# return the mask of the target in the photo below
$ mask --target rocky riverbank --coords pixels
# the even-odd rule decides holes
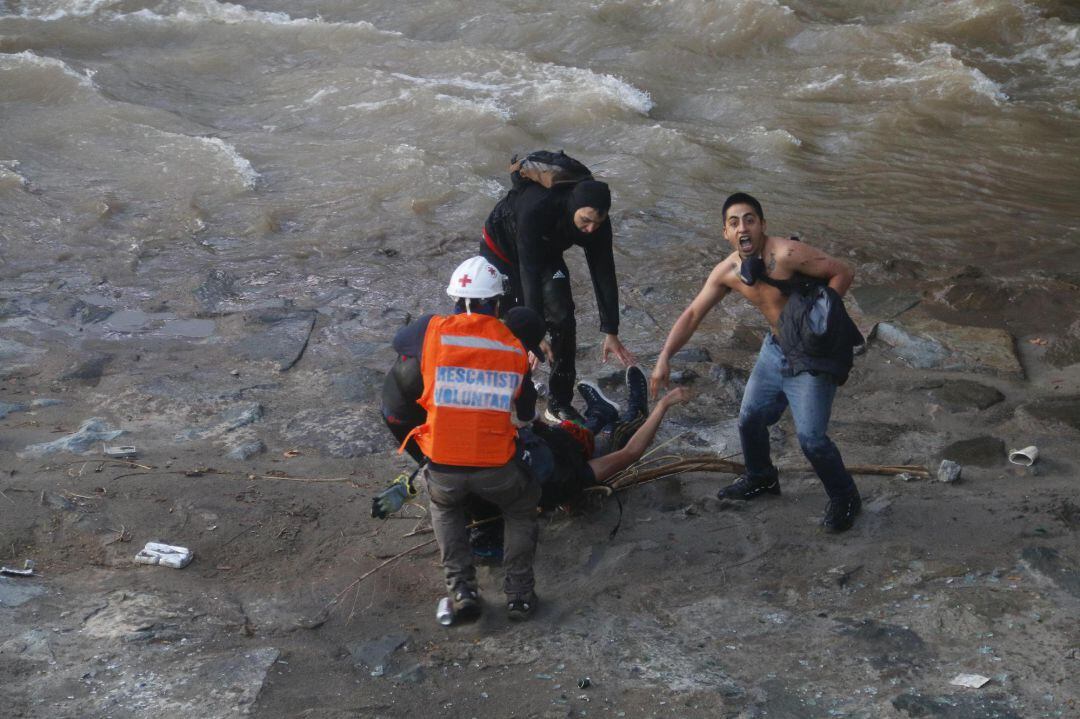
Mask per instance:
[[[773,433],[784,495],[739,506],[713,499],[723,475],[685,475],[634,489],[585,512],[544,517],[537,568],[542,607],[534,622],[511,627],[501,612],[499,569],[481,571],[487,613],[474,625],[444,629],[433,620],[441,580],[432,543],[353,584],[358,577],[427,540],[420,506],[384,523],[368,518],[369,498],[409,462],[396,454],[378,416],[378,396],[393,330],[419,311],[440,308],[417,297],[396,306],[340,278],[310,279],[287,298],[227,272],[214,272],[173,293],[96,284],[8,282],[0,302],[0,557],[8,568],[35,561],[34,577],[0,576],[0,699],[5,717],[399,717],[414,714],[469,717],[878,717],[1015,718],[1080,716],[1080,624],[1079,550],[1080,326],[1070,316],[1080,290],[1066,277],[1020,286],[986,278],[970,267],[915,290],[896,269],[868,273],[896,280],[854,287],[849,305],[870,341],[836,403],[831,431],[849,463],[937,465],[946,458],[964,466],[958,483],[861,476],[865,512],[851,532],[831,537],[816,526],[826,499],[816,478],[806,471],[788,418]],[[668,454],[737,453],[735,413],[763,329],[748,308],[731,301],[715,312],[675,362],[676,380],[694,388],[696,400],[673,411],[660,437]],[[650,287],[643,269],[625,294],[623,341],[647,363],[688,296]],[[149,540],[193,548],[196,560],[183,570],[135,564],[131,558]],[[597,345],[582,331],[581,370],[620,392],[621,373],[596,364]],[[1007,449],[1038,445],[1040,459],[1030,469],[1006,463]],[[990,678],[982,688],[960,688],[949,681],[965,671]],[[134,445],[132,459],[105,458],[102,445]]]

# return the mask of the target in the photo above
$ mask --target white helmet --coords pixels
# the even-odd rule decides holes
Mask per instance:
[[[451,298],[484,299],[497,297],[507,293],[508,278],[497,270],[491,263],[481,256],[475,256],[463,262],[454,270],[446,291]]]

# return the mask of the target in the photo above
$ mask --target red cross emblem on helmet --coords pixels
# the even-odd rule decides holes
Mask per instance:
[[[471,278],[465,273],[459,280],[460,285],[464,288],[469,284],[473,282],[472,278]]]

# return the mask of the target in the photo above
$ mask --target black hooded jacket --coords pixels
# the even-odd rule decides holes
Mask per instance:
[[[544,316],[542,285],[544,271],[561,263],[563,252],[575,245],[583,248],[594,288],[599,312],[601,332],[617,335],[619,327],[618,292],[613,251],[610,217],[592,234],[582,233],[573,223],[574,204],[571,185],[549,189],[512,173],[513,188],[494,208],[485,222],[485,232],[491,239],[495,249],[482,242],[480,254],[498,267],[508,269],[517,301]]]
[[[791,293],[779,319],[779,343],[788,362],[790,375],[794,376],[806,371],[827,373],[835,377],[838,385],[846,382],[853,363],[854,347],[864,344],[864,338],[847,312],[842,299],[836,291],[824,284],[807,284]]]

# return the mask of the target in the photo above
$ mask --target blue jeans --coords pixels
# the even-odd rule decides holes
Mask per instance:
[[[800,447],[822,482],[829,498],[844,498],[856,490],[853,479],[846,469],[838,449],[826,434],[837,384],[831,375],[805,372],[795,376],[784,376],[788,369],[788,363],[777,340],[769,333],[763,344],[745,390],[739,414],[739,431],[747,474],[751,477],[776,477],[777,471],[771,460],[768,428],[778,421],[787,407],[791,408]]]

